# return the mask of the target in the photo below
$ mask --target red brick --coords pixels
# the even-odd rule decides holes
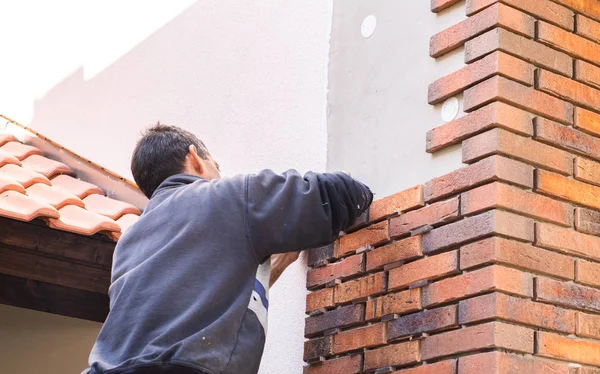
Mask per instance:
[[[579,208],[579,207],[575,209],[575,226],[577,231],[589,234],[594,235],[600,236],[600,212],[584,208]]]
[[[333,352],[337,354],[361,348],[369,348],[386,344],[387,342],[387,327],[385,323],[380,323],[369,326],[357,328],[340,332],[334,336]]]
[[[467,189],[486,183],[499,180],[514,184],[519,186],[531,188],[533,185],[533,167],[511,159],[499,156],[492,156],[469,166],[462,168],[443,176],[436,178],[425,184],[424,188],[425,200],[429,202],[435,201],[453,194],[459,193]]]
[[[586,155],[600,160],[600,139],[570,127],[545,119],[537,117],[534,121],[536,134],[535,139],[566,150]]]
[[[306,313],[316,310],[321,309],[331,309],[334,305],[334,288],[326,288],[316,291],[312,292],[307,295],[306,302]]]
[[[532,245],[497,237],[493,237],[474,243],[465,246],[460,249],[460,264],[462,270],[489,264],[504,264],[521,268],[528,271],[544,274],[566,279],[574,279],[574,259],[565,255],[532,246]]]
[[[431,0],[431,11],[437,13],[450,7],[461,1],[462,0]]]
[[[391,374],[456,374],[457,359],[452,359],[439,362],[432,364],[428,364],[406,369],[402,369]]]
[[[490,291],[500,291],[520,296],[531,297],[533,294],[533,286],[532,275],[518,270],[497,265],[493,265],[454,277],[445,279],[425,286],[423,293],[423,306],[426,307],[456,300],[462,299]]]
[[[530,37],[534,37],[535,27],[535,19],[513,8],[500,4],[495,4],[481,12],[453,26],[434,35],[430,41],[430,56],[435,57],[439,57],[452,50],[461,46],[468,40],[497,26],[501,26],[520,34]]]
[[[363,277],[356,280],[345,282],[340,284],[335,287],[334,296],[334,300],[336,304],[348,302],[353,300],[375,295],[380,294],[386,291],[386,279],[384,271],[376,274]]]
[[[335,279],[342,279],[364,272],[364,254],[358,254],[328,265],[321,267],[308,270],[307,279],[307,288],[311,288],[317,286],[325,284]]]
[[[332,350],[333,340],[333,336],[328,336],[309,340],[304,342],[304,361],[308,361],[316,359],[320,357],[324,357],[329,356],[333,354]]]
[[[365,351],[365,357],[364,370],[372,370],[385,367],[405,365],[418,362],[420,359],[420,349],[418,341],[410,341],[404,343],[389,345],[385,347],[373,350]]]
[[[596,342],[570,338],[563,336],[542,331],[538,331],[536,335],[537,341],[537,355],[545,357],[556,358],[563,360],[584,364],[596,365],[600,365],[600,342]]]
[[[364,317],[365,309],[364,304],[353,304],[355,305],[350,305],[326,312],[322,314],[306,318],[305,321],[305,337],[311,337],[330,329],[347,327],[364,322]]]
[[[388,323],[388,337],[390,340],[425,333],[432,333],[451,328],[458,327],[457,308],[456,304],[444,307],[425,311],[401,317]]]
[[[409,263],[399,267],[390,270],[388,277],[388,289],[393,290],[407,287],[412,284],[425,280],[431,280],[458,273],[458,251],[452,251],[429,257]]]
[[[418,210],[412,211],[394,218],[390,219],[390,237],[396,237],[401,236],[409,233],[413,230],[427,225],[434,226],[451,222],[459,219],[459,204],[458,197],[433,204]]]
[[[586,62],[580,60],[576,60],[574,70],[574,76],[577,80],[600,89],[600,68]]]
[[[319,266],[326,264],[330,261],[335,258],[335,253],[337,253],[336,247],[339,245],[339,241],[335,241],[335,242],[328,245],[308,250],[308,258],[307,262],[308,266],[312,267]]]
[[[574,15],[573,11],[552,2],[545,0],[467,0],[466,5],[466,12],[468,16],[480,11],[486,7],[494,3],[499,2],[509,5],[531,15],[562,27],[571,31],[574,29]]]
[[[428,360],[439,357],[489,348],[497,348],[526,353],[533,353],[534,338],[532,330],[522,327],[499,322],[492,322],[484,324],[451,331],[427,337],[423,340],[421,348],[421,360]]]
[[[541,170],[536,170],[536,191],[563,199],[595,209],[600,209],[600,200],[596,197],[600,195],[600,187],[593,186],[586,183],[581,182],[556,174]]]
[[[593,315],[580,312],[577,315],[577,329],[576,334],[579,336],[586,337],[594,339],[600,339],[600,315]]]
[[[578,372],[577,370],[577,374],[600,374],[600,368],[586,367],[581,367],[580,367]]]
[[[471,113],[430,130],[427,134],[427,152],[432,153],[459,143],[472,136],[487,130],[498,127],[520,134],[532,137],[533,133],[532,115],[520,109],[513,107],[501,102],[494,102]]]
[[[538,89],[563,99],[580,105],[581,106],[597,110],[600,105],[600,91],[587,85],[545,70],[538,69]],[[598,51],[600,54],[600,47]]]
[[[558,363],[534,357],[528,357],[500,352],[487,352],[474,355],[461,357],[458,363],[458,374],[512,374],[523,373],[546,374],[578,374],[577,368],[566,363]]]
[[[469,112],[493,101],[500,100],[540,115],[545,116],[565,124],[572,124],[573,120],[573,105],[545,93],[499,76],[495,76],[464,91],[464,110]]]
[[[532,300],[514,297],[499,293],[494,293],[464,300],[459,303],[459,324],[470,324],[492,319],[501,319],[507,321],[569,333],[575,333],[575,312],[570,310],[564,309],[551,305],[533,302]]]
[[[525,241],[533,241],[534,237],[533,220],[507,212],[498,210],[492,210],[473,217],[469,217],[463,220],[443,226],[426,233],[423,237],[423,253],[428,254],[444,249],[455,246],[496,234],[505,236]]]
[[[348,374],[356,374],[362,372],[362,355],[353,355],[351,356],[346,356],[331,360],[328,360],[317,364],[304,367],[303,374],[337,374],[341,373]]]
[[[570,227],[573,225],[573,208],[569,205],[544,196],[540,195],[498,182],[495,182],[463,193],[461,197],[461,214],[465,215],[469,215],[492,209],[504,209],[535,218],[552,222]]]
[[[404,314],[420,310],[422,309],[421,300],[421,288],[416,288],[396,293],[390,293],[383,296],[368,300],[366,306],[366,319],[369,320],[380,318],[383,316],[391,314]]]
[[[552,0],[570,8],[578,12],[598,20],[600,20],[600,9],[596,3],[592,1],[586,0]]]
[[[600,287],[600,264],[598,263],[588,261],[579,259],[576,264],[576,282],[595,287]]]
[[[548,45],[562,50],[574,56],[596,64],[600,63],[600,45],[593,42],[587,39],[547,23],[540,20],[537,24],[537,32],[536,39]]]
[[[584,234],[573,230],[544,223],[536,223],[536,246],[542,247],[580,256],[600,260],[600,238],[595,236]]]
[[[381,244],[389,240],[389,232],[388,221],[384,221],[367,227],[363,229],[344,236],[340,240],[338,256],[343,256],[354,252],[358,250],[365,249]]]
[[[600,43],[600,23],[584,16],[580,14],[576,15],[577,30],[577,34],[581,35],[588,38]]]
[[[485,133],[478,135],[463,142],[463,162],[470,163],[491,155],[499,154],[515,158],[539,167],[552,170],[567,175],[573,174],[573,155],[565,151],[531,139],[519,136],[501,129],[493,129]]]
[[[600,290],[582,286],[572,283],[560,282],[549,278],[538,277],[535,279],[536,297],[534,299],[554,304],[578,309],[596,311],[600,311]]]
[[[496,28],[469,41],[465,45],[465,62],[470,63],[495,50],[500,50],[512,55],[519,56],[519,58],[558,73],[571,77],[573,68],[572,58],[566,54],[553,49],[535,41],[510,32],[504,29]]]
[[[423,187],[419,185],[412,188],[378,200],[374,201],[370,208],[370,212],[369,216],[371,221],[376,221],[380,219],[395,215],[399,213],[424,206],[423,197]]]
[[[374,269],[383,267],[385,265],[396,262],[417,258],[422,256],[422,240],[421,236],[414,236],[409,238],[398,241],[392,243],[375,249],[367,253],[367,271],[370,271]]]
[[[575,112],[574,117],[575,127],[583,131],[590,133],[594,135],[600,135],[600,115],[582,108],[575,108]]]
[[[467,88],[492,76],[498,74],[517,81],[529,86],[534,85],[534,66],[524,61],[500,51],[495,51],[487,56],[470,64],[455,72],[437,80],[429,86],[428,95],[429,104],[436,104],[463,91]]]

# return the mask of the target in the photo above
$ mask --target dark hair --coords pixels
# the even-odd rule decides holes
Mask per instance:
[[[185,159],[191,145],[195,146],[200,157],[204,159],[208,159],[209,153],[205,145],[192,133],[176,126],[162,124],[158,122],[157,124],[148,128],[142,133],[142,137],[137,143],[131,161],[131,170],[135,181],[145,195],[150,198],[158,186],[168,177],[181,173],[184,168]]]

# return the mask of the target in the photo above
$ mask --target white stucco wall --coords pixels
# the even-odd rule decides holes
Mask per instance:
[[[268,167],[280,172],[288,168],[322,171],[326,168],[326,125],[325,121],[326,83],[332,0],[287,0],[252,2],[240,0],[101,1],[83,2],[71,0],[43,1],[0,2],[0,33],[5,53],[0,71],[0,111],[90,159],[125,176],[130,176],[128,165],[131,152],[141,128],[158,120],[187,127],[203,139],[228,175],[255,171]],[[302,373],[305,284],[306,267],[299,262],[288,270],[272,290],[269,331],[261,374]],[[24,350],[30,329],[24,328],[16,332]]]
[[[71,318],[10,306],[0,305],[0,372],[18,374],[42,373],[53,374],[69,374],[80,373],[87,363],[87,355],[96,338],[99,328],[99,323]]]
[[[425,153],[427,131],[443,123],[440,115],[441,105],[431,106],[427,103],[427,90],[430,83],[464,66],[462,48],[436,60],[429,57],[429,40],[432,35],[465,19],[464,2],[438,14],[430,12],[430,1],[368,0],[335,0],[334,5],[329,72],[328,119],[328,168],[332,170],[351,170],[354,176],[370,185],[379,198],[422,183],[461,167],[460,146],[432,155]],[[365,39],[361,34],[361,24],[368,15],[374,15],[378,22],[372,37]]]

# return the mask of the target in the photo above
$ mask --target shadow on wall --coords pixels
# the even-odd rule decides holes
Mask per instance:
[[[86,81],[84,67],[75,71],[34,103],[34,114],[30,126],[89,158],[129,178],[128,159],[141,129],[159,120],[180,125],[198,133],[201,138],[210,140],[208,146],[215,155],[230,154],[232,144],[238,154],[252,154],[245,160],[236,160],[230,172],[254,171],[257,165],[273,167],[273,153],[281,149],[285,150],[279,163],[288,167],[311,168],[320,163],[324,168],[325,150],[325,128],[323,123],[322,149],[310,156],[308,165],[298,165],[298,160],[305,160],[307,156],[298,145],[308,126],[324,122],[321,113],[307,114],[306,106],[315,100],[315,84],[324,89],[324,75],[320,75],[309,48],[322,48],[326,67],[326,40],[324,30],[303,27],[304,19],[314,15],[315,5],[294,8],[297,14],[291,15],[286,6],[272,6],[265,2],[249,4],[236,0],[223,7],[211,1],[198,1],[103,71]],[[283,131],[288,145],[272,146]],[[299,43],[295,39],[284,36],[301,34],[303,40]],[[296,118],[294,126],[290,127],[290,118]]]

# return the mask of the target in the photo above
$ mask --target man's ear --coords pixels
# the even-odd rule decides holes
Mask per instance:
[[[202,175],[204,172],[204,166],[199,155],[198,154],[196,148],[194,144],[190,145],[188,149],[189,151],[186,157],[189,161],[190,165],[198,175]]]

